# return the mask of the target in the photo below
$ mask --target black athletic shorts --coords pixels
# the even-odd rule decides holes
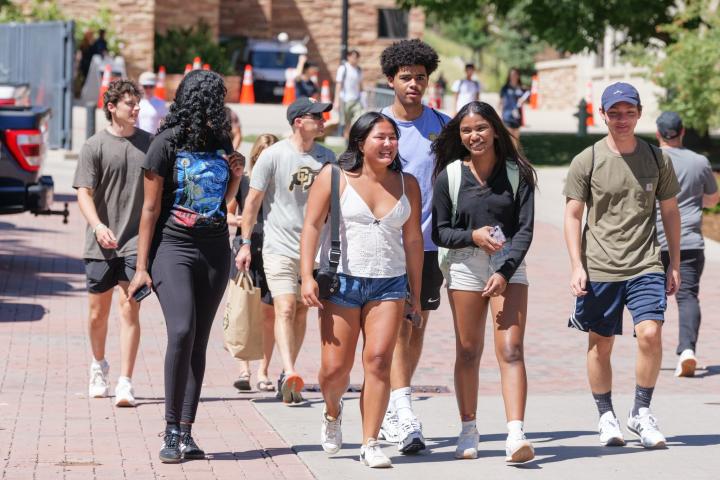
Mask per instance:
[[[87,288],[90,293],[103,293],[115,287],[120,282],[129,282],[135,274],[137,259],[135,255],[124,257],[118,257],[106,260],[88,259],[84,259],[87,281]]]
[[[421,306],[421,310],[426,311],[433,311],[438,309],[440,305],[440,292],[444,279],[438,264],[438,255],[437,251],[424,251],[424,261],[422,275],[422,282],[420,298]]]

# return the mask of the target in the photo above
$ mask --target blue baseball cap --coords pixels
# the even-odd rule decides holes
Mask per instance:
[[[604,91],[601,98],[601,104],[604,111],[606,111],[618,102],[626,102],[638,106],[640,105],[640,99],[639,94],[635,87],[627,83],[621,82],[616,82],[616,83],[609,85]]]

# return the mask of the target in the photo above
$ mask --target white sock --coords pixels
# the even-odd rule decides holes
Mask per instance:
[[[412,410],[411,397],[411,387],[404,387],[391,391],[391,397],[394,397],[394,404],[399,420],[411,420],[415,417]]]
[[[476,420],[470,420],[468,421],[462,421],[462,433],[466,433],[473,430],[476,430]]]
[[[523,430],[524,426],[524,422],[520,420],[515,420],[507,423],[508,432],[508,436],[517,437],[521,438],[524,434]]]
[[[107,367],[108,363],[105,358],[99,361],[94,359],[93,358],[92,365],[103,369],[104,369]]]
[[[123,376],[119,376],[118,379],[118,384],[123,383],[131,383],[131,378],[129,377]]]

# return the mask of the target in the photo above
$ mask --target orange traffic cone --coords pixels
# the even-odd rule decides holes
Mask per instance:
[[[537,109],[539,100],[539,81],[537,75],[533,75],[531,83],[531,91],[529,101],[530,107],[533,109]]]
[[[330,88],[328,80],[323,80],[321,88],[321,102],[326,103],[331,103],[332,101],[330,94]],[[326,121],[329,120],[331,115],[329,111],[327,112],[323,112],[323,117]]]
[[[198,70],[202,68],[201,56],[196,56],[193,61],[193,65],[192,66],[193,70]]]
[[[209,71],[211,70],[211,68],[209,64],[205,63],[204,65],[203,63],[202,70]]]
[[[593,99],[592,90],[592,81],[588,81],[586,85],[586,93],[585,97],[586,105],[587,118],[586,119],[586,126],[595,126],[594,119]]]
[[[255,102],[254,88],[253,83],[252,67],[249,63],[245,67],[244,71],[240,97],[240,104],[254,104]]]
[[[187,63],[184,71],[184,75],[186,75],[191,71],[193,70],[192,65]]]
[[[166,101],[166,90],[164,85],[166,74],[166,70],[164,66],[160,66],[158,72],[157,81],[154,92],[154,96]]]
[[[295,77],[295,69],[291,68],[287,68],[285,73],[286,79],[286,83],[284,89],[282,104],[285,105],[289,105],[295,101],[296,97],[294,77]]]
[[[111,66],[110,64],[106,64],[104,68],[101,85],[99,91],[98,99],[97,104],[97,108],[103,108],[104,104],[104,94],[108,89],[111,81],[111,77],[112,73]]]

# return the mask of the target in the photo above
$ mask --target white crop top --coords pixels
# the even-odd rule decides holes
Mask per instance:
[[[345,180],[345,188],[340,199],[340,216],[339,233],[341,245],[341,258],[337,272],[352,276],[370,278],[390,278],[406,274],[405,252],[402,241],[402,228],[411,214],[411,207],[404,188],[404,177],[401,172],[402,188],[402,195],[393,208],[382,218],[375,218],[371,210],[362,198],[350,184],[344,170]],[[323,230],[320,254],[320,267],[327,267],[329,262],[328,257],[330,246],[330,222],[328,221]]]

